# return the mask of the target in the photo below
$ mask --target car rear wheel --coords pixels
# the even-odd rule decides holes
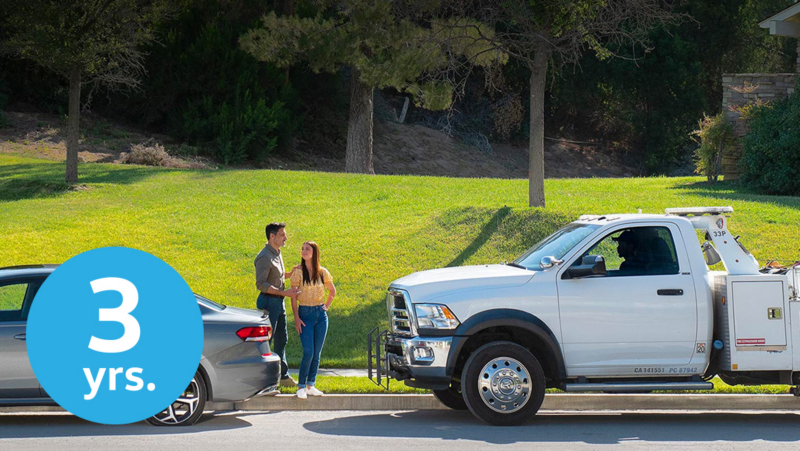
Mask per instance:
[[[450,388],[442,390],[433,390],[434,397],[448,408],[455,410],[467,410],[467,406],[459,386],[459,387],[452,385]]]
[[[195,424],[203,414],[207,396],[207,389],[203,378],[198,370],[192,379],[186,390],[182,393],[180,397],[161,412],[145,420],[150,424],[158,426],[187,426]]]
[[[493,342],[478,348],[467,361],[462,376],[462,392],[468,408],[477,418],[490,424],[503,426],[518,425],[527,421],[537,413],[544,399],[545,389],[545,380],[542,368],[535,356],[525,348],[513,342]]]

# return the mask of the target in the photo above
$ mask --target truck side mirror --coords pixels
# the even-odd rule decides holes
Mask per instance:
[[[572,279],[593,276],[605,276],[607,272],[604,257],[597,255],[589,255],[583,257],[581,261],[574,264],[565,272],[563,278],[568,279]]]
[[[552,256],[546,256],[541,259],[540,264],[540,268],[544,270],[551,268],[556,265],[563,263],[563,260],[559,260]]]

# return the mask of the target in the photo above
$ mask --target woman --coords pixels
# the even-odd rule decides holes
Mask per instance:
[[[301,252],[302,259],[301,264],[292,269],[290,278],[292,287],[296,287],[301,290],[291,301],[295,323],[295,327],[300,336],[303,352],[299,373],[297,397],[306,400],[308,396],[320,396],[324,394],[315,387],[321,352],[327,332],[328,324],[327,312],[336,294],[336,290],[329,272],[324,268],[320,266],[320,254],[318,245],[312,241],[308,241],[303,244]],[[328,294],[326,299],[325,292],[327,288]]]

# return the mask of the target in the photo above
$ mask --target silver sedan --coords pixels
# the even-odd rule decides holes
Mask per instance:
[[[147,421],[155,425],[192,425],[199,419],[207,401],[231,402],[245,400],[259,395],[276,393],[280,374],[280,358],[270,352],[269,343],[272,332],[268,316],[258,311],[226,306],[196,295],[204,326],[204,343],[202,357],[197,371],[189,386],[175,402]],[[0,268],[0,406],[30,406],[55,404],[39,384],[30,365],[25,342],[27,318],[32,302],[40,286],[58,265],[32,265]]]

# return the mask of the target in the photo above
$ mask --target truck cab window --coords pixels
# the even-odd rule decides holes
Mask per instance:
[[[679,268],[674,241],[668,227],[636,227],[618,230],[606,236],[587,251],[584,255],[602,255],[606,261],[607,277],[621,276],[678,274]]]

